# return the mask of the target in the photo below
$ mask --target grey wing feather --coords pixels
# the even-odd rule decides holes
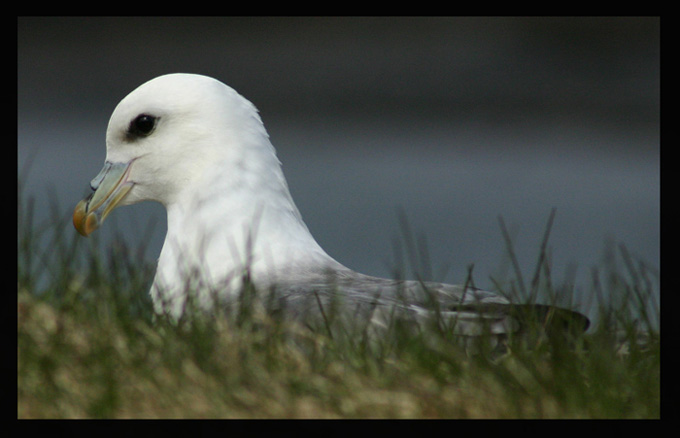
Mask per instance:
[[[368,276],[348,270],[334,272],[330,275],[310,275],[305,282],[282,283],[277,286],[276,294],[288,314],[305,318],[306,322],[335,320],[338,316],[351,320],[364,320],[376,327],[388,327],[395,319],[408,322],[420,327],[433,322],[442,323],[452,334],[464,337],[476,337],[486,334],[505,336],[512,333],[520,333],[528,327],[542,327],[548,335],[571,332],[576,333],[587,330],[589,320],[579,313],[551,306],[537,305],[515,305],[501,295],[467,286],[407,280],[392,280]]]

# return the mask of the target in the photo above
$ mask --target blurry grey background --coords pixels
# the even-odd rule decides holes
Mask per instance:
[[[488,288],[508,274],[506,249],[498,223],[499,214],[509,226],[520,264],[527,275],[532,273],[550,209],[558,209],[549,244],[555,283],[569,276],[575,266],[577,287],[588,289],[590,267],[602,265],[607,240],[625,244],[631,253],[658,269],[660,261],[660,38],[658,18],[18,18],[18,173],[25,176],[26,194],[35,197],[38,221],[50,217],[49,197],[56,196],[65,216],[88,191],[88,184],[104,164],[107,120],[119,100],[145,81],[169,72],[192,72],[212,76],[233,87],[257,106],[281,160],[295,201],[314,236],[330,255],[354,270],[380,276],[392,276],[395,265],[394,241],[401,237],[397,210],[402,209],[413,232],[426,236],[433,280],[464,282],[468,264],[474,264],[475,285]],[[117,209],[98,232],[106,240],[118,229],[131,246],[150,238],[146,258],[157,258],[165,235],[165,212],[159,204],[143,204]],[[62,233],[76,233],[68,221]]]

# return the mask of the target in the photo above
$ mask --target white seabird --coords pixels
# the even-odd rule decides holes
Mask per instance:
[[[291,196],[274,148],[254,105],[228,86],[212,78],[194,74],[168,74],[148,81],[133,91],[118,104],[110,119],[106,136],[107,153],[104,168],[91,182],[93,193],[77,205],[73,218],[75,227],[84,237],[94,231],[114,208],[144,201],[158,201],[166,208],[168,231],[159,257],[156,275],[150,292],[156,311],[180,319],[191,294],[201,308],[210,311],[217,305],[228,305],[242,290],[245,274],[258,290],[270,290],[282,309],[296,316],[327,317],[323,312],[339,306],[352,318],[367,317],[374,326],[386,325],[389,317],[406,317],[419,322],[435,312],[452,322],[453,333],[470,337],[486,331],[503,336],[522,328],[517,309],[527,310],[543,320],[556,313],[585,329],[588,324],[587,318],[575,312],[539,305],[514,307],[501,295],[460,285],[383,279],[356,273],[335,260],[322,249],[309,232]]]

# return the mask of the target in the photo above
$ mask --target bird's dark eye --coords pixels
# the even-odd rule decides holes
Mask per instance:
[[[154,129],[157,121],[157,117],[151,115],[145,114],[141,114],[131,121],[127,131],[128,136],[133,138],[143,136],[148,136]]]

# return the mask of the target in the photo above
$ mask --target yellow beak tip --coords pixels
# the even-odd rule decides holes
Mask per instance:
[[[133,160],[127,163],[114,163],[107,161],[103,169],[92,181],[90,185],[94,191],[86,198],[80,201],[75,208],[73,215],[73,224],[75,228],[81,235],[86,237],[98,228],[103,222],[108,215],[127,195],[134,185],[134,183],[127,180]]]
[[[73,224],[75,228],[82,236],[86,237],[94,231],[98,226],[98,221],[95,214],[87,212],[87,201],[85,200],[79,202],[74,211],[73,218]]]

